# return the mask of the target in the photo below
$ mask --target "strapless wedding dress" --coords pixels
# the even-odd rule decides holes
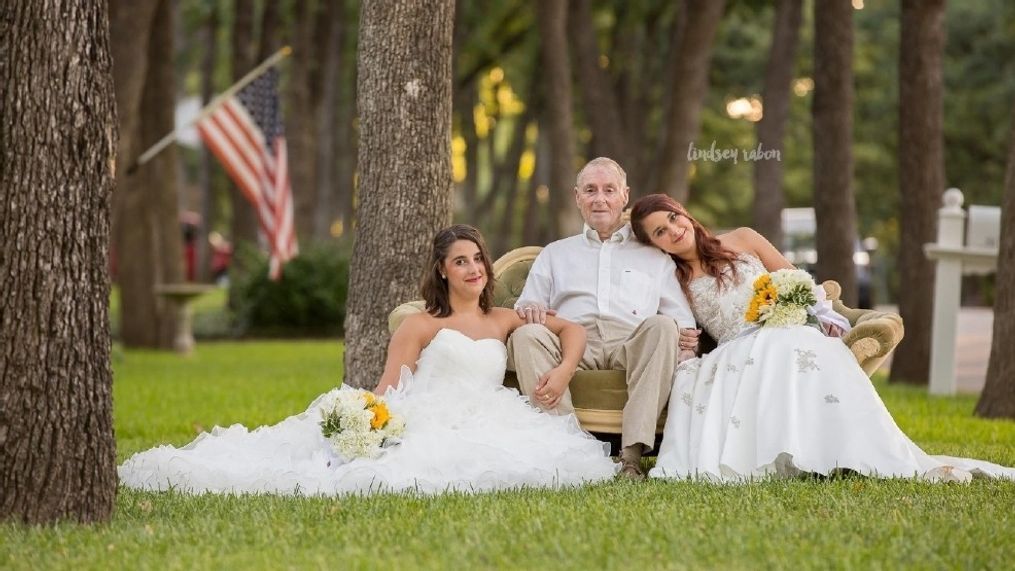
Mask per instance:
[[[538,411],[516,392],[501,386],[506,364],[506,347],[497,339],[474,340],[455,330],[442,328],[421,354],[414,375],[404,368],[401,386],[385,395],[390,409],[404,418],[407,428],[400,444],[384,450],[380,458],[341,461],[321,434],[319,403],[335,391],[318,397],[304,413],[289,417],[276,425],[249,430],[241,425],[213,429],[182,448],[162,446],[133,455],[118,470],[121,484],[131,488],[193,492],[260,492],[286,494],[328,495],[408,490],[431,494],[452,490],[473,492],[529,486],[544,487],[569,486],[611,478],[618,467],[609,457],[608,446],[583,433],[574,416],[554,416]]]
[[[757,257],[742,255],[736,263],[739,280],[720,289],[712,276],[699,277],[690,284],[692,308],[698,322],[720,345],[702,358],[684,362],[677,368],[668,407],[668,416],[657,462],[650,476],[668,478],[698,478],[719,481],[741,481],[769,475],[828,474],[837,469],[849,469],[866,475],[882,477],[917,477],[931,480],[966,481],[974,475],[1015,479],[1015,470],[983,461],[926,454],[901,431],[849,349],[839,339],[826,337],[813,326],[754,329],[743,320],[753,289],[753,281],[766,270]]]

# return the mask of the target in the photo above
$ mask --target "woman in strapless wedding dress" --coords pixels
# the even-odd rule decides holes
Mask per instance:
[[[490,260],[477,230],[457,225],[437,234],[431,255],[433,279],[425,279],[423,288],[430,312],[410,317],[394,335],[378,393],[383,394],[391,411],[403,417],[406,429],[400,444],[385,449],[378,459],[359,458],[346,462],[336,454],[321,433],[319,404],[345,387],[320,396],[303,412],[272,426],[250,430],[240,425],[215,429],[183,447],[162,446],[133,455],[118,470],[123,486],[152,490],[174,489],[186,492],[242,492],[321,495],[407,490],[430,494],[454,490],[472,492],[528,486],[548,487],[569,486],[611,478],[618,468],[609,456],[609,447],[584,433],[573,416],[554,416],[533,408],[525,397],[502,386],[507,357],[504,338],[522,322],[514,311],[490,307]],[[566,361],[559,370],[550,371],[538,397],[552,402],[564,389],[584,345],[584,330],[573,324],[552,317],[546,325],[560,331]],[[443,306],[448,315],[435,317]]]
[[[743,481],[768,475],[829,474],[841,468],[876,477],[915,477],[938,481],[966,481],[975,476],[1015,479],[1015,469],[977,460],[928,455],[901,431],[849,349],[839,340],[812,326],[757,327],[744,321],[755,279],[766,272],[792,267],[768,241],[747,227],[714,237],[678,203],[663,195],[652,195],[639,200],[632,209],[632,225],[638,238],[672,254],[699,325],[718,341],[718,347],[701,358],[683,362],[675,373],[661,449],[650,476],[664,478],[690,478],[720,481]],[[848,322],[830,311],[824,329],[848,328]]]

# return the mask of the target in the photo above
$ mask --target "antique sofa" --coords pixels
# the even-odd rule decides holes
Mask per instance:
[[[864,371],[872,375],[902,339],[904,330],[901,318],[897,314],[845,307],[839,300],[841,289],[837,282],[826,280],[823,284],[829,299],[833,301],[834,309],[849,320],[853,328],[843,339]],[[622,410],[627,398],[625,375],[623,371],[597,370],[593,371],[578,371],[570,384],[573,402],[578,420],[586,430],[604,435],[616,435],[621,433]],[[533,246],[518,248],[507,253],[492,264],[496,281],[495,302],[498,306],[512,308],[523,288],[529,269],[542,248]],[[389,315],[389,329],[392,333],[406,316],[423,311],[423,301],[414,301],[397,306]],[[513,372],[508,370],[504,385],[517,388],[517,381]],[[665,413],[659,422],[658,431],[662,431],[665,420]]]

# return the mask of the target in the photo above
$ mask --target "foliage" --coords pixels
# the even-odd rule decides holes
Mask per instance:
[[[828,481],[794,480],[730,486],[654,481],[635,483],[620,481],[565,491],[522,490],[470,496],[458,493],[432,498],[398,495],[334,498],[190,495],[120,490],[112,523],[102,527],[60,525],[44,528],[0,525],[0,563],[8,569],[131,568],[317,568],[339,564],[344,568],[628,568],[883,567],[1004,568],[1015,556],[1015,531],[1006,522],[1015,499],[1015,484],[977,481],[969,485],[937,485],[904,480],[846,479]],[[159,352],[129,351],[115,366],[114,400],[119,462],[134,452],[159,444],[185,445],[200,430],[241,421],[249,426],[274,423],[305,408],[316,395],[339,384],[343,349],[338,342],[309,342],[201,343],[190,360]],[[902,428],[931,453],[973,456],[1015,466],[1015,423],[972,418],[975,396],[931,397],[912,387],[888,386],[879,381],[877,387]],[[383,541],[363,540],[364,529],[376,532]]]
[[[320,243],[302,247],[299,255],[284,266],[282,277],[277,281],[270,280],[268,261],[264,255],[249,250],[240,252],[240,256],[247,256],[250,272],[236,287],[236,311],[239,330],[244,334],[263,335],[341,335],[343,331],[349,272],[349,255],[341,248],[330,244]]]

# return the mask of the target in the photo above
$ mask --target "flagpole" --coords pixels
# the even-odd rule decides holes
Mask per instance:
[[[226,90],[217,96],[207,105],[196,116],[186,123],[170,132],[140,155],[128,170],[128,174],[133,173],[140,166],[145,164],[170,144],[175,141],[181,131],[200,121],[213,112],[218,105],[245,87],[271,67],[292,53],[291,47],[284,46],[269,57]]]

